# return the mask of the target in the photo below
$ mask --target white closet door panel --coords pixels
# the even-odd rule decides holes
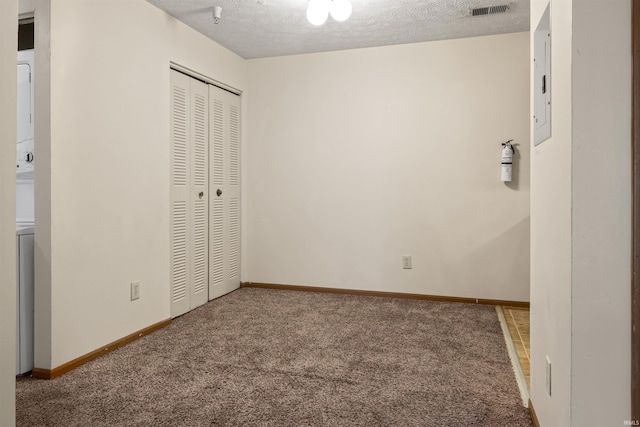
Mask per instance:
[[[229,246],[228,259],[228,281],[227,286],[232,290],[236,288],[235,283],[239,286],[240,274],[240,209],[239,200],[237,197],[229,199],[229,209],[228,228],[229,232],[228,237]]]
[[[225,142],[224,117],[224,104],[222,100],[212,95],[210,104],[211,108],[211,117],[210,117],[212,140],[212,151],[210,160],[210,164],[212,176],[212,182],[213,186],[223,186],[225,183],[225,174],[224,170],[225,164],[224,160]],[[210,94],[215,96],[215,93]]]
[[[224,261],[225,255],[224,216],[224,209],[223,200],[214,198],[211,203],[210,216],[210,273],[209,284],[210,288],[209,292],[211,300],[223,294],[222,289],[225,283]]]
[[[191,303],[190,308],[194,308],[205,303],[207,300],[208,287],[207,289],[208,277],[208,259],[207,248],[208,244],[207,233],[208,229],[207,218],[207,209],[206,202],[201,200],[195,200],[194,205],[193,224],[192,263],[193,273]]]
[[[221,89],[211,86],[209,91],[212,146],[210,154],[211,194],[210,211],[210,280],[209,299],[216,298],[238,288],[240,283],[240,200],[239,196],[240,176],[240,120],[239,97]]]
[[[239,186],[240,178],[240,123],[239,106],[232,102],[240,100],[237,96],[229,94],[228,99],[228,127],[229,171],[229,185],[234,186]]]
[[[226,131],[224,91],[211,85],[209,91],[210,113],[210,123],[212,137],[210,155],[210,173],[211,177],[210,190],[211,194],[210,209],[211,214],[209,223],[210,239],[210,246],[209,263],[210,267],[209,288],[209,300],[219,297],[226,293],[226,261],[228,250],[228,244],[226,236],[227,208],[225,200],[227,175],[227,138]]]
[[[171,317],[175,317],[185,313],[190,309],[190,292],[191,274],[190,257],[191,211],[189,189],[190,171],[190,143],[189,102],[190,82],[187,76],[172,70],[171,74],[170,125],[170,148],[171,154],[170,177],[171,181],[170,198],[170,277],[171,299],[170,307]]]
[[[236,289],[240,286],[240,98],[227,92],[228,130],[228,166],[229,184],[227,190],[229,211],[228,220],[228,233],[227,237],[229,246],[228,263],[227,287],[229,291]]]
[[[185,301],[189,301],[188,289],[189,273],[187,266],[188,250],[188,217],[187,213],[188,207],[186,203],[182,201],[173,201],[171,213],[172,221],[172,237],[171,241],[172,249],[171,254],[172,303],[181,303]]]
[[[192,211],[192,247],[191,258],[192,266],[191,309],[208,302],[208,168],[209,123],[208,104],[208,91],[207,84],[191,78],[191,162],[192,166],[191,189]]]

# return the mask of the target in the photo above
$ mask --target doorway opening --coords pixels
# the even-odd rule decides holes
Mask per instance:
[[[30,373],[34,366],[34,232],[35,219],[34,186],[35,181],[34,142],[34,68],[35,63],[34,50],[35,30],[33,18],[19,20],[18,31],[17,76],[17,105],[16,188],[16,306],[17,310],[16,323],[16,376]]]

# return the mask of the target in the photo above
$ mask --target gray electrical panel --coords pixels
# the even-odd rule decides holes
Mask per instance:
[[[551,46],[550,9],[548,5],[534,33],[534,141],[534,145],[538,145],[551,137]]]

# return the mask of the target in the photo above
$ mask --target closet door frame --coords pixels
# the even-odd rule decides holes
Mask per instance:
[[[207,107],[211,106],[211,91],[215,89],[225,91],[227,95],[233,97],[236,115],[234,148],[237,179],[235,184],[226,190],[224,196],[231,196],[235,201],[231,209],[228,202],[224,207],[225,221],[223,234],[224,240],[224,286],[218,288],[217,293],[212,293],[211,274],[213,260],[211,254],[213,202],[216,196],[213,182],[212,159],[213,130],[211,111],[206,112],[209,119],[207,123],[207,176],[204,188],[199,187],[197,192],[189,195],[187,206],[187,217],[185,226],[192,232],[195,220],[193,213],[195,209],[194,201],[203,193],[202,200],[207,206],[207,228],[205,226],[207,247],[207,270],[205,276],[207,282],[204,291],[204,300],[201,292],[193,293],[194,278],[194,254],[198,249],[188,242],[193,242],[192,236],[186,236],[186,258],[187,265],[184,278],[187,288],[182,292],[186,292],[185,298],[181,300],[178,307],[174,307],[174,280],[175,272],[173,243],[174,239],[174,197],[171,193],[170,224],[171,266],[170,265],[171,318],[176,317],[195,308],[194,301],[198,305],[239,288],[240,284],[240,265],[241,253],[240,241],[241,207],[240,192],[241,171],[240,167],[241,125],[241,91],[176,63],[170,62],[171,76],[171,138],[170,144],[171,168],[171,190],[173,194],[174,166],[174,125],[173,120],[174,96],[173,77],[174,73],[180,74],[186,79],[193,79],[206,83],[208,95]],[[187,179],[193,179],[195,172],[192,167],[195,162],[192,157],[188,161]],[[230,267],[229,256],[230,248],[235,253],[234,263]],[[235,216],[236,220],[234,228],[229,226],[228,216]],[[186,131],[192,135],[193,120]],[[227,164],[225,174],[228,178],[229,173]],[[234,244],[230,245],[229,236],[231,236]],[[186,156],[193,156],[193,152],[188,152]],[[226,114],[227,122],[230,114]],[[228,159],[228,151],[224,154]],[[228,144],[224,150],[229,150]],[[194,107],[188,104],[189,109]],[[231,127],[228,122],[226,127]],[[186,101],[191,104],[191,100]]]

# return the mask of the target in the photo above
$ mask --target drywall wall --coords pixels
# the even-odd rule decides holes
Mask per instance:
[[[542,426],[569,426],[571,417],[570,407],[571,379],[571,151],[571,107],[571,1],[558,1],[551,4],[551,65],[552,137],[540,145],[532,148],[531,161],[531,292],[530,367],[531,377],[530,396]],[[546,1],[533,0],[531,4],[531,30],[536,29],[547,5]],[[552,396],[547,395],[546,384],[546,355],[552,363]]]
[[[36,337],[41,340],[36,350],[36,366],[45,369],[54,368],[104,345],[169,317],[169,68],[172,61],[241,90],[245,88],[246,64],[244,60],[181,23],[143,0],[111,1],[51,0],[50,5],[50,176],[36,173],[36,234],[50,232],[50,246],[44,245],[36,269],[48,269],[50,276],[50,295],[43,295],[38,307],[49,304],[50,344],[46,342],[46,330]],[[140,281],[140,300],[130,302],[130,281]],[[40,224],[38,214],[50,208],[50,224]],[[46,329],[46,321],[40,318],[35,328]],[[40,200],[49,201],[50,206],[40,206]]]
[[[505,35],[254,60],[249,60],[248,144],[245,148],[244,239],[243,281],[247,281],[383,291],[527,301],[529,294],[529,103],[528,32]],[[500,181],[501,143],[511,138],[518,144],[515,181],[507,186]],[[402,255],[412,255],[413,270],[402,270]]]
[[[572,95],[573,104],[572,167],[572,350],[572,426],[619,426],[631,418],[631,305],[630,301],[632,225],[631,118],[632,67],[631,58],[631,0],[602,0],[586,2],[573,1]],[[593,84],[597,81],[607,82],[603,85]]]
[[[0,4],[0,344],[0,406],[0,426],[15,426],[15,393],[16,297],[15,190],[16,126],[16,103],[17,77],[16,72],[17,50],[17,0],[2,0]]]
[[[36,7],[36,3],[41,0],[18,0],[18,15],[20,19],[26,18],[30,18],[34,17],[34,12]]]
[[[622,425],[630,416],[630,311],[631,231],[630,108],[631,104],[630,19],[630,2],[625,0],[579,2],[551,1],[552,90],[552,138],[532,149],[531,190],[531,399],[542,426],[587,426]],[[531,1],[531,28],[535,28],[547,5],[547,1]],[[546,384],[546,356],[552,363],[552,394],[548,396]],[[593,86],[594,81],[608,82],[603,88]]]
[[[35,0],[31,2],[19,2],[20,13],[33,14],[35,27],[35,54],[34,87],[35,91],[34,122],[35,189],[34,187],[35,217],[34,268],[35,272],[34,307],[34,367],[49,367],[51,359],[51,314],[52,310],[51,285],[51,159],[50,143],[51,129],[50,107],[51,103],[50,66],[50,13],[51,5],[49,0]]]

